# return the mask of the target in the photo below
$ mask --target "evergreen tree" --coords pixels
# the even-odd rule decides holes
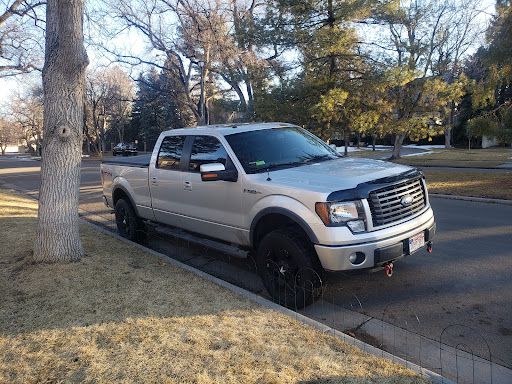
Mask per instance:
[[[167,71],[158,74],[154,69],[146,75],[141,75],[138,80],[139,88],[137,92],[133,108],[130,126],[128,129],[128,137],[134,141],[136,139],[141,143],[145,142],[148,150],[152,148],[161,132],[165,130],[180,128],[187,126],[192,125],[194,118],[188,110],[184,99],[184,95],[178,92],[171,74]]]
[[[472,96],[473,115],[479,116],[473,120],[471,127],[473,132],[496,138],[503,143],[512,143],[512,127],[511,123],[512,107],[512,9],[510,0],[498,0],[496,4],[496,15],[487,32],[488,46],[479,50],[476,55],[476,60],[480,59],[485,68],[478,77]],[[477,129],[477,127],[495,127],[492,129]]]

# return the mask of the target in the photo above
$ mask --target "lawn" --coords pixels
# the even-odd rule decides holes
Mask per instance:
[[[401,366],[376,357],[270,309],[254,303],[210,282],[83,224],[80,230],[87,256],[77,263],[45,265],[34,264],[31,259],[38,203],[6,190],[0,190],[0,230],[3,249],[0,255],[0,383],[114,383],[384,383],[425,383],[417,375]]]
[[[479,172],[475,170],[468,171],[446,170],[437,170],[433,167],[424,170],[428,186],[430,193],[476,197],[512,200],[512,173]],[[512,149],[508,148],[469,149],[456,149],[436,149],[432,152],[416,156],[405,157],[395,162],[414,166],[422,166],[465,167],[471,168],[480,167],[493,167],[508,162],[512,162]],[[392,154],[384,151],[373,151],[366,149],[361,151],[351,152],[348,156],[357,157],[367,157],[377,154]]]
[[[418,156],[411,156],[403,157],[395,162],[404,164],[430,166],[463,167],[494,167],[507,162],[512,162],[512,148],[506,148],[468,149],[459,149],[453,148],[451,149],[436,149],[429,153]]]
[[[427,169],[423,171],[426,178],[429,193],[487,198],[512,200],[512,173],[471,172],[449,171],[439,171]]]

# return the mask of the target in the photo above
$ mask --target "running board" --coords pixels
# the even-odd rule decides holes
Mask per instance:
[[[187,232],[181,230],[168,227],[161,226],[157,226],[153,229],[158,233],[164,235],[170,236],[184,240],[194,244],[200,245],[226,254],[238,258],[247,258],[249,251],[241,249],[235,246],[200,237]]]

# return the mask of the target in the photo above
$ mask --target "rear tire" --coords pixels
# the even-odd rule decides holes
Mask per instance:
[[[119,234],[123,237],[133,241],[141,242],[144,238],[145,232],[143,229],[143,224],[141,220],[137,216],[131,204],[127,202],[123,199],[119,199],[115,206],[115,215],[116,223]]]
[[[257,253],[257,264],[258,272],[266,289],[274,301],[284,306],[294,309],[301,309],[311,304],[321,296],[323,283],[322,278],[323,270],[319,262],[315,251],[311,243],[304,234],[297,231],[277,230],[266,235],[259,245]]]

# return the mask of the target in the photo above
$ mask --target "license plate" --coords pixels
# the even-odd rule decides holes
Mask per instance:
[[[411,254],[419,249],[425,245],[425,237],[424,232],[422,232],[410,238],[409,239],[409,254]]]

